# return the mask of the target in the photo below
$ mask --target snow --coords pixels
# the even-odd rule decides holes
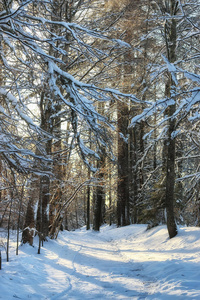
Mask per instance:
[[[0,299],[45,299],[58,300],[116,299],[184,299],[200,299],[200,228],[192,227],[180,227],[178,235],[170,240],[165,226],[159,226],[147,231],[145,225],[132,225],[120,228],[103,226],[100,233],[92,231],[86,231],[85,227],[73,232],[65,231],[59,234],[58,239],[45,242],[40,255],[37,254],[37,237],[34,242],[36,247],[31,247],[27,245],[20,246],[19,255],[15,256],[15,242],[11,241],[10,262],[6,263],[5,251],[1,251],[3,259],[2,265],[0,287]]]
[[[172,77],[173,80],[176,85],[178,85],[178,82],[175,75],[176,71],[177,71],[176,68],[173,63],[170,63],[167,58],[163,55],[162,56],[163,59],[167,65],[168,71],[171,73]]]

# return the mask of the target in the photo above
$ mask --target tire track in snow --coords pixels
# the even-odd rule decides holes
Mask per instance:
[[[158,281],[155,277],[153,278],[146,275],[145,276],[145,271],[144,267],[142,263],[135,262],[126,255],[124,251],[119,248],[118,243],[113,239],[109,241],[116,250],[115,251],[122,257],[123,261],[125,261],[130,264],[133,265],[133,269],[131,266],[130,269],[131,273],[135,273],[135,276],[143,282],[143,288],[141,292],[144,295],[136,295],[139,297],[138,300],[146,299],[149,296],[153,295],[157,290],[158,285]],[[128,241],[127,237],[126,240]]]
[[[158,280],[150,278],[144,274],[145,271],[142,263],[134,262],[131,258],[126,255],[124,251],[120,249],[118,242],[113,239],[98,236],[97,243],[102,243],[102,251],[111,251],[112,255],[113,261],[118,261],[118,263],[115,267],[110,269],[108,273],[105,277],[101,271],[99,274],[92,275],[94,274],[87,275],[82,274],[82,277],[75,275],[76,279],[74,283],[72,277],[76,273],[78,274],[79,270],[76,269],[76,264],[78,260],[78,256],[83,252],[82,255],[86,254],[85,253],[85,244],[79,246],[79,248],[76,252],[71,262],[72,264],[72,271],[67,274],[68,287],[61,292],[51,298],[51,300],[64,299],[70,299],[69,295],[73,289],[73,285],[76,283],[76,287],[74,290],[75,293],[77,287],[77,283],[84,284],[83,279],[87,277],[91,277],[90,280],[94,280],[99,281],[100,285],[105,291],[111,289],[112,294],[111,298],[105,297],[105,299],[114,299],[115,293],[114,286],[121,278],[128,277],[136,280],[136,287],[137,287],[134,291],[130,288],[126,287],[127,291],[123,291],[128,293],[126,294],[124,299],[135,299],[139,300],[146,299],[152,295],[156,289],[157,286],[156,281]],[[97,257],[92,252],[91,261],[91,267],[93,263],[92,259]],[[87,244],[87,248],[91,248],[90,241],[89,242],[89,247]],[[78,264],[84,266],[84,261]],[[73,243],[73,238],[72,241],[68,241],[68,244]],[[118,299],[117,293],[115,298]],[[129,298],[128,294],[132,294]],[[114,285],[112,288],[112,281]],[[79,242],[82,243],[81,239]],[[93,299],[91,298],[85,298],[88,299]],[[121,271],[119,272],[120,267]],[[98,255],[98,249],[97,252]]]
[[[66,296],[67,298],[68,293],[71,291],[73,286],[72,287],[71,279],[70,277],[76,272],[75,263],[76,258],[80,252],[82,248],[82,247],[81,245],[78,251],[77,250],[73,258],[72,263],[72,269],[71,273],[69,273],[67,277],[68,283],[68,287],[60,293],[59,293],[56,295],[50,298],[52,300],[60,299],[61,297]]]

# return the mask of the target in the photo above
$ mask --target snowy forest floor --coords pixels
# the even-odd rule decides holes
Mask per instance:
[[[15,257],[15,242],[11,241],[10,262],[6,263],[5,251],[2,251],[2,269],[0,273],[0,299],[8,300],[13,299],[44,299],[57,300],[118,299],[192,299],[200,299],[200,228],[184,227],[179,228],[178,236],[170,240],[165,226],[159,226],[146,232],[146,225],[132,225],[121,228],[103,226],[100,233],[91,231],[87,231],[83,228],[72,232],[65,231],[59,234],[58,239],[45,242],[40,255],[37,254],[37,238],[35,242],[35,247],[24,245],[19,247],[19,255]]]

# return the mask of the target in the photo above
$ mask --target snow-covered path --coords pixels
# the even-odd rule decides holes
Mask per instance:
[[[62,241],[67,247],[67,255],[68,259],[61,257],[55,262],[58,264],[67,266],[68,269],[65,275],[68,286],[60,293],[50,299],[56,299],[134,299],[135,296],[138,299],[144,299],[148,294],[148,288],[150,279],[144,276],[141,263],[134,263],[124,254],[120,250],[119,246],[113,241],[100,234],[96,233],[87,234],[86,236],[81,232],[76,232],[79,236],[78,240],[73,234],[66,239],[66,237],[62,235]],[[52,257],[51,251],[49,254]],[[47,252],[46,255],[48,257]]]
[[[85,228],[72,232],[64,232],[59,235],[58,240],[46,242],[40,255],[37,254],[37,247],[33,248],[27,245],[22,246],[18,257],[11,254],[11,261],[7,263],[3,261],[3,268],[0,272],[0,298],[7,300],[15,298],[20,299],[81,300],[94,299],[132,299],[200,299],[200,229],[183,227],[179,231],[179,235],[172,240],[168,239],[166,228],[162,226],[146,231],[146,225],[133,225],[122,228],[114,228],[106,226],[102,228],[100,233],[90,231],[86,232]]]

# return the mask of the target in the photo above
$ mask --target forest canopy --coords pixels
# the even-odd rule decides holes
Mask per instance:
[[[62,228],[70,230],[85,225],[98,231],[103,223],[115,224],[122,226],[132,223],[147,223],[151,227],[162,223],[167,224],[170,239],[177,234],[177,224],[200,225],[199,206],[200,170],[199,157],[200,140],[199,131],[200,114],[199,107],[200,98],[199,51],[199,36],[200,30],[199,17],[200,7],[198,2],[169,0],[118,1],[51,0],[43,1],[32,0],[24,1],[1,1],[0,8],[0,163],[1,176],[0,199],[0,226],[22,230],[22,241],[32,244],[34,235],[38,234],[41,243],[48,236],[54,239]]]

